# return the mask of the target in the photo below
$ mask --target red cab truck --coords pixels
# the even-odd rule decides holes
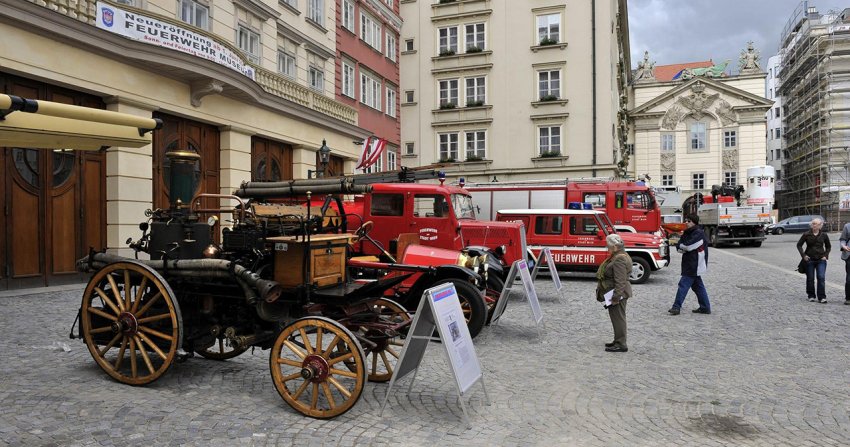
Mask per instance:
[[[554,261],[559,271],[578,271],[595,272],[607,256],[606,237],[614,231],[613,225],[604,212],[593,210],[555,209],[520,209],[518,210],[500,210],[497,215],[497,220],[508,222],[521,222],[528,228],[527,239],[530,250],[537,256],[545,246],[551,249]],[[646,282],[652,273],[668,265],[669,261],[669,248],[667,243],[662,237],[650,234],[618,232],[625,243],[625,250],[631,256],[633,266],[629,281],[637,285]]]
[[[594,209],[606,212],[617,229],[642,233],[659,233],[661,222],[661,211],[652,188],[641,181],[614,181],[598,179],[584,179],[582,180],[555,180],[516,182],[502,182],[471,184],[462,185],[471,193],[474,202],[480,209],[479,215],[486,219],[495,219],[497,212],[504,209],[567,209],[569,203],[590,203]]]

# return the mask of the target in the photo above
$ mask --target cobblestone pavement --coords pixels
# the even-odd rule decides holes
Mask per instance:
[[[613,337],[606,311],[593,299],[593,275],[563,275],[567,289],[560,304],[549,280],[537,283],[546,326],[538,339],[527,305],[515,294],[499,326],[487,328],[475,341],[490,398],[488,407],[476,385],[470,399],[471,430],[463,422],[441,346],[429,346],[411,393],[406,395],[406,380],[392,394],[384,418],[378,415],[388,385],[367,383],[363,396],[351,411],[333,420],[312,420],[293,411],[277,396],[268,372],[268,351],[257,351],[223,363],[194,358],[174,366],[163,378],[148,387],[131,387],[112,381],[96,366],[82,342],[68,339],[68,330],[79,303],[80,289],[0,298],[0,445],[342,445],[502,445],[661,446],[680,445],[793,446],[850,444],[850,308],[835,298],[825,305],[805,302],[801,275],[792,272],[796,237],[772,238],[761,248],[712,250],[707,283],[714,311],[712,315],[691,314],[696,298],[690,295],[680,316],[667,316],[678,279],[679,256],[674,254],[672,267],[653,275],[648,284],[636,286],[628,309],[629,353],[604,353],[602,345]],[[830,297],[838,298],[844,275],[831,274]]]

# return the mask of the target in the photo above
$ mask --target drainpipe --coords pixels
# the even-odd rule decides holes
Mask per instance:
[[[592,78],[592,164],[592,177],[596,177],[597,172],[595,167],[597,163],[597,96],[596,61],[596,7],[595,9],[596,0],[591,0],[592,16],[592,43],[591,56]]]

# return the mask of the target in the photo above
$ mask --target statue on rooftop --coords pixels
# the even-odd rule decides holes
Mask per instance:
[[[739,59],[739,72],[743,75],[748,74],[761,73],[762,69],[759,65],[760,55],[758,51],[754,49],[753,42],[749,40],[747,50],[742,50]]]
[[[655,61],[649,62],[649,56],[648,51],[645,51],[643,61],[639,61],[637,68],[634,79],[635,83],[642,82],[646,82],[655,81],[654,69],[655,65]]]
[[[711,67],[691,68],[684,69],[680,74],[679,78],[683,80],[688,80],[698,76],[701,76],[709,78],[720,78],[726,76],[725,70],[731,60],[727,60],[720,64],[716,64]]]

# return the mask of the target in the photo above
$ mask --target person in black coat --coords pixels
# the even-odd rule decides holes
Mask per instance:
[[[708,252],[708,241],[703,231],[699,226],[699,217],[693,214],[685,217],[684,221],[687,227],[676,246],[677,250],[683,254],[681,276],[676,297],[673,305],[668,312],[672,315],[679,315],[681,308],[689,290],[693,290],[697,296],[699,307],[693,310],[694,313],[711,314],[711,308],[708,295],[701,276],[707,272]]]
[[[809,302],[813,302],[816,300],[821,303],[827,303],[825,288],[825,275],[829,253],[831,250],[831,244],[827,235],[822,231],[823,220],[819,218],[813,218],[810,224],[811,229],[802,235],[797,244],[797,248],[803,261],[806,263],[806,290]],[[817,288],[815,288],[815,277],[817,280]],[[807,247],[803,249],[804,244]]]

